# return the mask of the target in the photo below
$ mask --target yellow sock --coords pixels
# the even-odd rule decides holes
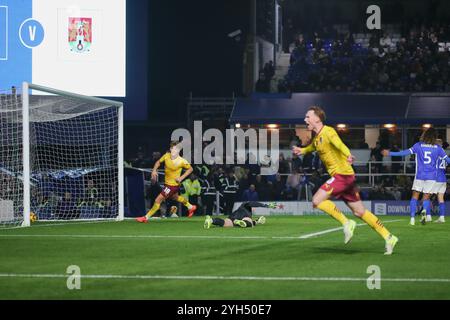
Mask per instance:
[[[155,202],[151,209],[150,210],[146,215],[147,218],[149,218],[153,216],[159,209],[160,208],[160,204]]]
[[[381,235],[385,240],[389,237],[390,233],[384,226],[380,220],[372,213],[367,210],[366,210],[364,214],[361,218],[361,219],[374,229],[377,233]]]
[[[343,226],[347,221],[348,223],[348,220],[345,216],[337,207],[332,201],[328,200],[322,202],[316,207],[325,212],[341,223]]]
[[[189,209],[193,208],[192,207],[192,206],[184,197],[180,196],[178,196],[177,201],[181,203]]]

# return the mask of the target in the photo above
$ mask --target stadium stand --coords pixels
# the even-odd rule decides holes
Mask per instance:
[[[291,46],[291,65],[287,74],[279,84],[278,88],[280,92],[429,92],[450,92],[449,66],[450,44],[450,26],[445,23],[431,26],[415,26],[404,32],[405,27],[401,25],[384,25],[381,32],[350,33],[348,25],[334,25],[334,32],[325,35],[315,32],[311,35],[298,35],[295,41]]]

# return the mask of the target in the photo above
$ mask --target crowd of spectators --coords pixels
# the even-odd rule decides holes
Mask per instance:
[[[400,27],[398,33],[390,33],[383,31],[373,31],[369,34],[346,33],[342,34],[330,32],[315,32],[310,35],[298,34],[291,55],[291,64],[288,74],[279,84],[279,92],[450,92],[450,24],[437,24],[439,25],[412,27],[407,31],[402,31]]]
[[[114,217],[117,213],[117,190],[112,187],[108,188],[106,181],[103,185],[95,182],[94,178],[85,178],[85,184],[82,180],[69,184],[65,183],[60,180],[53,179],[47,176],[43,176],[39,182],[39,188],[32,187],[31,207],[33,212],[37,213],[40,219],[66,219],[89,218],[107,218]],[[96,180],[103,180],[99,178]]]
[[[102,184],[97,183],[93,178],[87,178],[85,183],[80,180],[71,184],[65,183],[61,180],[53,179],[48,176],[43,175],[39,181],[35,181],[31,187],[31,210],[37,214],[40,219],[65,219],[88,218],[107,218],[115,216],[117,212],[117,190],[106,183]],[[15,177],[0,171],[0,200],[9,200],[14,202],[14,206],[20,213],[23,203],[21,196],[22,190],[22,184],[20,180]],[[96,180],[103,180],[99,178]]]

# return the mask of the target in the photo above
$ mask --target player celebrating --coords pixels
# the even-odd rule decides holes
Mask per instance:
[[[271,203],[267,205],[259,202],[252,202],[248,201],[250,202],[245,202],[236,210],[231,213],[226,219],[212,218],[207,215],[204,224],[204,228],[209,229],[213,225],[221,227],[231,227],[238,226],[244,228],[249,227],[253,227],[259,224],[264,224],[266,220],[265,216],[261,216],[258,220],[252,220],[252,209],[258,207],[270,208],[274,209],[278,207],[275,203]]]
[[[431,209],[430,194],[432,194],[436,182],[437,174],[437,168],[436,168],[439,157],[441,157],[444,162],[446,157],[449,160],[445,152],[440,146],[436,145],[437,133],[434,128],[430,128],[423,132],[419,142],[409,149],[397,152],[391,152],[388,150],[383,150],[382,153],[385,156],[405,156],[415,154],[416,156],[416,173],[412,189],[413,191],[412,197],[410,203],[410,215],[411,213],[410,225],[415,225],[415,216],[417,208],[417,204],[421,193],[423,194],[423,209],[427,215],[422,222],[431,221]]]
[[[355,176],[354,171],[351,165],[354,159],[349,150],[345,145],[332,127],[323,125],[326,118],[325,112],[320,107],[312,106],[306,114],[305,119],[308,129],[316,133],[311,144],[304,148],[297,147],[293,146],[293,152],[298,155],[305,154],[315,151],[317,151],[321,160],[332,178],[325,183],[321,187],[315,194],[312,200],[314,208],[318,208],[333,217],[343,225],[345,238],[343,243],[348,243],[352,237],[356,226],[356,222],[347,218],[329,198],[333,196],[338,199],[344,200],[349,208],[352,210],[353,214],[360,218],[375,230],[385,241],[385,255],[391,255],[395,246],[398,242],[398,238],[389,232],[375,215],[365,208],[360,198],[355,182]]]
[[[446,177],[446,164],[448,157],[445,153],[445,155],[441,154],[438,158],[437,167],[437,176],[435,185],[432,192],[437,194],[438,201],[439,205],[439,218],[434,222],[441,223],[445,223],[445,208],[444,195],[446,191],[447,184]],[[437,138],[436,143],[442,147],[442,140]]]
[[[165,165],[165,184],[162,191],[155,200],[154,205],[146,215],[135,219],[139,222],[144,223],[148,222],[148,218],[152,217],[159,209],[162,202],[168,199],[176,200],[184,205],[188,208],[188,217],[191,218],[197,208],[195,205],[191,205],[185,198],[179,195],[179,186],[184,179],[192,173],[193,169],[187,160],[179,156],[180,149],[178,141],[172,141],[170,144],[170,152],[166,153],[162,158],[155,163],[151,176],[152,181],[156,181],[157,177],[157,171],[163,162]],[[182,169],[186,169],[185,173],[181,176]]]

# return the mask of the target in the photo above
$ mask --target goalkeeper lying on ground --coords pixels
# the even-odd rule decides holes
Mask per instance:
[[[231,213],[225,220],[220,218],[211,218],[210,216],[206,216],[204,228],[209,229],[213,225],[221,227],[231,227],[238,226],[244,228],[249,227],[253,227],[258,224],[264,224],[266,219],[263,215],[257,220],[252,220],[252,208],[261,207],[269,208],[274,209],[278,207],[275,203],[271,203],[267,205],[262,203],[256,202],[244,202],[239,208]]]

